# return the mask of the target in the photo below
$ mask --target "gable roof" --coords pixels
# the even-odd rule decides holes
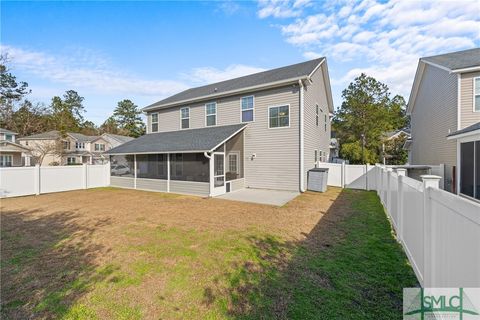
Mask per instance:
[[[420,85],[426,66],[427,65],[441,69],[450,73],[459,73],[480,70],[480,48],[471,49],[438,55],[420,58],[407,105],[407,114],[411,114],[413,110]]]
[[[53,131],[50,131],[32,135],[19,138],[17,139],[19,140],[23,140],[36,139],[43,140],[56,139],[60,137],[60,132],[56,130],[51,130]]]
[[[12,131],[2,128],[0,128],[0,133],[11,134],[15,135],[19,133],[16,133]]]
[[[257,73],[241,77],[228,80],[186,90],[141,109],[144,111],[166,107],[194,100],[206,99],[212,97],[237,93],[238,91],[271,85],[281,83],[290,82],[295,82],[301,79],[308,78],[320,65],[325,60],[325,56],[317,59]]]
[[[26,151],[30,151],[31,150],[27,147],[20,144],[16,143],[6,140],[0,140],[0,149],[1,152],[16,152],[21,150],[16,150],[18,149],[22,149]],[[11,149],[7,149],[9,148],[4,146],[8,145],[13,147],[15,147]],[[17,149],[15,149],[16,147]]]
[[[459,138],[460,135],[468,135],[477,133],[480,134],[480,122],[477,122],[477,123],[462,129],[449,134],[447,137],[449,139],[455,138]]]
[[[90,136],[79,133],[75,133],[69,132],[67,134],[69,135],[79,142],[89,142],[97,139],[100,136]]]
[[[204,128],[147,134],[131,141],[127,142],[104,153],[113,155],[120,154],[176,153],[201,152],[210,152],[237,133],[244,129],[248,125],[244,124],[238,124],[234,125],[209,127]]]
[[[464,69],[480,66],[480,48],[476,48],[472,49],[466,50],[444,54],[421,58],[420,60],[439,66],[446,68],[451,71],[457,71]]]

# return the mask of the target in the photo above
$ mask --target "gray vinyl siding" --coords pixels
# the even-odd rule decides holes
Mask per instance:
[[[237,124],[241,122],[241,96],[254,95],[254,122],[250,122],[245,130],[244,170],[245,186],[253,188],[260,188],[290,190],[298,191],[299,187],[299,93],[298,86],[290,85],[284,87],[258,91],[250,93],[222,98],[210,101],[217,103],[217,125],[226,125]],[[205,128],[205,102],[159,110],[159,132],[180,130],[180,108],[188,106],[190,110],[190,128]],[[290,104],[290,127],[269,129],[268,112],[268,107],[281,105]],[[257,155],[253,160],[252,154]]]
[[[480,121],[480,112],[474,112],[474,77],[480,77],[480,72],[475,72],[473,73],[466,73],[461,75],[461,80],[460,102],[461,106],[460,125],[460,129],[467,127],[476,123]]]
[[[245,182],[243,178],[241,178],[239,179],[232,180],[230,181],[231,185],[231,191],[237,191],[235,190],[243,189],[245,186]]]
[[[457,130],[457,75],[429,65],[426,65],[423,76],[419,88],[413,111],[411,116],[412,138],[413,142],[411,147],[412,159],[412,164],[438,165],[443,163],[452,166],[456,165],[456,145],[455,141],[445,139],[448,134]]]
[[[205,182],[178,181],[172,180],[170,182],[170,192],[173,193],[187,194],[203,196],[209,196],[210,192],[210,184]]]
[[[327,162],[328,160],[331,131],[329,111],[325,86],[322,74],[322,68],[319,68],[311,77],[313,83],[305,88],[304,95],[304,188],[307,188],[307,174],[308,170],[314,167],[315,161],[315,150],[318,150],[318,158],[320,158],[320,151],[327,153]],[[319,107],[319,126],[316,125],[316,103]],[[327,129],[325,132],[325,114],[327,117]]]
[[[156,191],[167,192],[167,180],[155,179],[154,179],[137,178],[136,184],[136,188],[139,189]]]
[[[134,178],[124,177],[119,177],[111,176],[110,179],[110,186],[116,187],[127,188],[134,188]]]

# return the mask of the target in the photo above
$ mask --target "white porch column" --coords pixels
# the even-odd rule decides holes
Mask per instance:
[[[167,154],[167,192],[170,192],[170,154]]]
[[[137,187],[137,167],[136,154],[134,154],[134,189],[138,188]]]

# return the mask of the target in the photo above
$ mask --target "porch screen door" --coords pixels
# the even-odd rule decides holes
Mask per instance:
[[[213,153],[213,195],[218,195],[226,193],[225,178],[225,169],[224,171],[225,163],[225,157],[224,153]]]

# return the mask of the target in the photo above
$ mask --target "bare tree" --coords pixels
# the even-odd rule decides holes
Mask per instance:
[[[34,143],[30,148],[32,156],[36,164],[42,165],[44,158],[48,155],[56,155],[61,157],[64,153],[63,142],[60,138],[55,140],[48,141],[44,140],[39,142]]]

